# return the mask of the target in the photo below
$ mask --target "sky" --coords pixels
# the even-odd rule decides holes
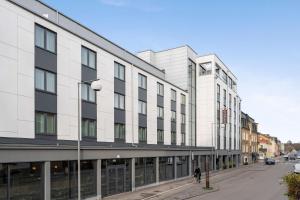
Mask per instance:
[[[108,39],[133,53],[148,49],[158,51],[187,44],[193,48],[200,55],[211,53],[216,53],[238,78],[238,91],[242,99],[242,110],[250,115],[259,124],[258,128],[260,132],[277,137],[282,141],[300,142],[300,88],[300,1],[296,0],[228,0],[224,1],[220,0],[42,0],[47,4],[88,27]]]

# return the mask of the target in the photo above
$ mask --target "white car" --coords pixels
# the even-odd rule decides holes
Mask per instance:
[[[294,173],[296,173],[300,174],[300,163],[298,163],[294,165]]]

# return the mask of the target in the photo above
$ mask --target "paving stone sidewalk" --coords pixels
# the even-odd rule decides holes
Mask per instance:
[[[244,170],[248,170],[252,165],[247,166],[241,166],[238,168],[223,170],[211,173],[211,184],[214,188],[211,190],[206,190],[202,188],[205,187],[205,173],[202,173],[202,179],[200,184],[195,182],[194,177],[188,177],[180,180],[172,181],[158,185],[155,185],[141,189],[139,189],[133,192],[129,192],[111,196],[104,198],[104,200],[163,200],[174,200],[172,199],[179,200],[188,199],[206,194],[207,193],[214,192],[219,189],[218,184],[219,180],[225,178],[229,178],[232,172],[240,169],[242,174]],[[258,163],[259,164],[254,164],[259,168],[264,166]]]

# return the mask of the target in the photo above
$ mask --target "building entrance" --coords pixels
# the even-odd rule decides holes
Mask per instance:
[[[126,192],[131,190],[131,173],[130,160],[128,159],[118,159],[114,160],[102,160],[102,196],[108,196],[121,193]]]

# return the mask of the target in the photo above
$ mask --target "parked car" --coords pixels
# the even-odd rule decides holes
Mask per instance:
[[[296,173],[300,174],[300,163],[298,163],[294,165],[294,173]]]
[[[265,160],[265,164],[268,165],[275,165],[275,159],[271,158],[266,158]]]
[[[289,160],[289,156],[290,155],[286,154],[283,156],[284,160],[287,160],[285,161]]]

